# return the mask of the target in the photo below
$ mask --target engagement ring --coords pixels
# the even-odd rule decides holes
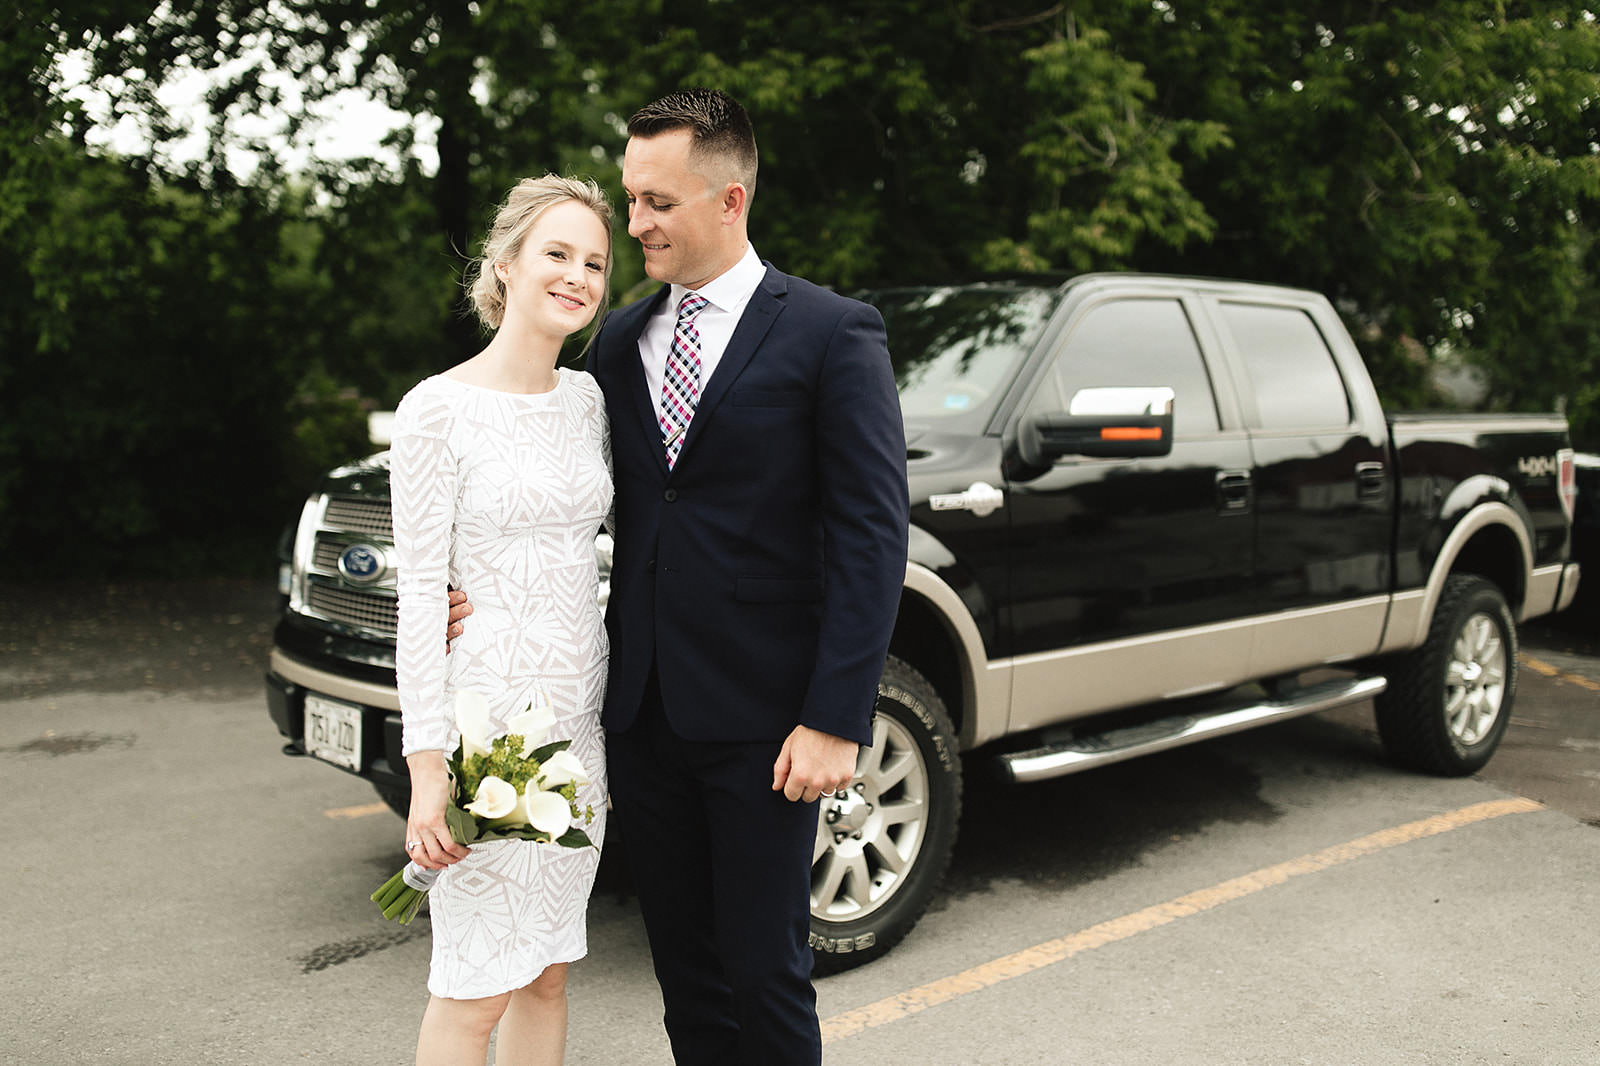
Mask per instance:
[[[405,846],[408,852],[420,846],[422,842],[418,841],[408,841]]]

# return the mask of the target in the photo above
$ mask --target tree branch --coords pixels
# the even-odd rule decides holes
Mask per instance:
[[[1066,6],[1062,3],[1058,3],[1051,7],[1034,14],[999,20],[982,26],[967,24],[967,28],[976,33],[988,33],[1023,28],[1045,22],[1061,14]]]
[[[1386,130],[1411,166],[1413,180],[1421,181],[1423,177],[1422,169],[1397,132],[1382,116],[1378,114],[1377,120],[1382,128]]]

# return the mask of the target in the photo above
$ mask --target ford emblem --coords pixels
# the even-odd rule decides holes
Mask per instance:
[[[354,544],[346,548],[339,556],[337,566],[339,573],[348,581],[354,584],[367,585],[376,582],[384,575],[388,568],[386,557],[380,549],[366,544]]]

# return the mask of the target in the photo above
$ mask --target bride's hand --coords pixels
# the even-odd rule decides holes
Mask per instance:
[[[446,654],[450,651],[450,641],[462,634],[464,627],[461,621],[473,611],[464,592],[451,588],[447,593],[448,615],[446,638]]]
[[[408,857],[419,866],[429,869],[441,869],[466,857],[470,849],[453,840],[445,821],[445,810],[449,800],[451,786],[442,751],[424,751],[414,753],[407,759],[412,783],[411,798],[405,841]]]

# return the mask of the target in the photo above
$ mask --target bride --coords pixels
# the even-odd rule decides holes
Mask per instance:
[[[549,176],[520,181],[501,206],[469,278],[471,302],[493,337],[480,354],[413,387],[397,408],[390,459],[398,581],[397,671],[412,797],[405,838],[408,856],[420,866],[444,871],[428,897],[433,933],[428,1002],[417,1045],[418,1064],[484,1063],[491,1034],[498,1024],[497,1060],[501,1065],[560,1063],[566,1038],[566,968],[586,953],[585,912],[603,841],[606,792],[604,742],[599,717],[605,682],[607,643],[597,599],[596,533],[610,506],[609,438],[602,396],[592,376],[555,365],[564,339],[598,320],[606,302],[611,262],[610,205],[595,183]],[[496,734],[534,699],[548,699],[557,715],[552,737],[565,738],[594,779],[580,789],[578,805],[596,812],[588,831],[598,847],[573,850],[521,840],[490,841],[465,848],[452,840],[443,820],[450,787],[444,761],[458,740],[449,708],[455,691],[474,688],[489,699]],[[445,628],[447,585],[469,592],[475,620],[448,656],[438,634]]]

